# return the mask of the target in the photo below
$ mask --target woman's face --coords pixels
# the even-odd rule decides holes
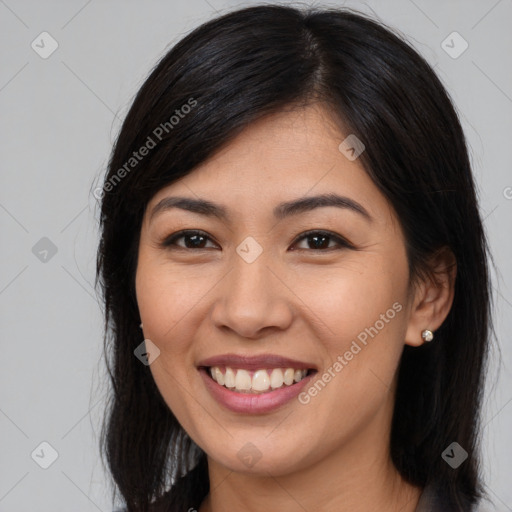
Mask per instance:
[[[328,113],[317,106],[270,116],[249,126],[222,151],[181,180],[159,191],[150,201],[142,225],[136,280],[137,297],[145,336],[161,351],[149,368],[164,399],[187,433],[216,463],[234,471],[285,475],[340,453],[362,465],[387,451],[396,373],[411,315],[407,260],[402,231],[390,205],[350,153],[338,149],[344,138],[329,120]],[[191,211],[185,203],[172,205],[170,199],[180,197],[196,202],[209,201]],[[313,198],[330,195],[347,198],[325,207]],[[169,236],[182,230],[200,231],[173,240]],[[216,377],[216,382],[210,375],[211,366]]]

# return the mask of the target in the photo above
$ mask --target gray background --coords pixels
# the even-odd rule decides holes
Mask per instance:
[[[108,479],[98,456],[98,436],[106,389],[102,359],[102,315],[93,289],[98,210],[91,192],[104,171],[112,144],[133,97],[151,68],[168,48],[194,27],[216,14],[252,3],[217,0],[155,1],[32,1],[0,0],[0,29],[2,64],[0,71],[1,153],[0,221],[2,232],[0,283],[1,330],[0,411],[0,511],[110,511]],[[494,274],[497,348],[493,352],[484,412],[484,468],[489,491],[499,511],[512,510],[512,438],[511,334],[512,328],[512,248],[510,222],[512,215],[511,137],[512,133],[512,30],[512,0],[462,1],[391,0],[377,2],[344,2],[401,30],[434,67],[457,105],[469,143],[486,227],[499,272]],[[455,30],[470,44],[462,55],[452,59],[441,44]],[[30,45],[34,41],[42,47],[41,32],[46,31],[58,42],[58,49],[45,60]],[[59,456],[46,470],[39,465],[52,462],[50,449],[41,443],[48,442]],[[448,39],[452,53],[462,50],[461,41]],[[44,39],[44,52],[50,48],[50,39]],[[340,1],[321,5],[343,5]],[[498,363],[501,350],[501,372]]]

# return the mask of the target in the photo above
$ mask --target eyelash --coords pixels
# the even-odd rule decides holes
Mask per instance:
[[[330,247],[326,249],[298,249],[316,252],[329,252],[333,250],[348,249],[355,249],[355,247],[342,237],[331,232],[322,230],[311,230],[301,234],[299,238],[296,238],[292,245],[294,245],[303,240],[312,237],[313,235],[317,235],[328,238],[337,243],[339,247]],[[175,242],[181,238],[196,236],[201,236],[211,241],[213,240],[204,232],[197,230],[182,230],[171,235],[165,238],[161,244],[162,247],[168,249],[178,249],[195,251],[208,250],[208,248],[197,248],[197,249],[179,246]]]

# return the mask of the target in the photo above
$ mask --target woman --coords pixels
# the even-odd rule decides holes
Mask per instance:
[[[213,512],[224,510],[413,511],[473,511],[484,491],[479,474],[478,422],[488,339],[490,292],[487,264],[488,250],[479,212],[464,135],[449,96],[428,64],[398,35],[362,14],[345,9],[302,9],[265,5],[237,10],[198,27],[165,55],[140,89],[121,129],[102,188],[101,233],[97,272],[104,296],[112,400],[104,423],[102,451],[128,511],[159,510]]]

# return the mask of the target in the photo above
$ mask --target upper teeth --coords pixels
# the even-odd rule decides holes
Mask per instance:
[[[239,392],[265,392],[271,388],[276,389],[286,385],[291,385],[295,382],[301,381],[307,374],[307,369],[280,368],[272,369],[261,369],[254,371],[252,377],[250,372],[244,369],[233,369],[229,367],[225,368],[224,374],[219,367],[210,367],[210,373],[213,379],[219,384]]]

